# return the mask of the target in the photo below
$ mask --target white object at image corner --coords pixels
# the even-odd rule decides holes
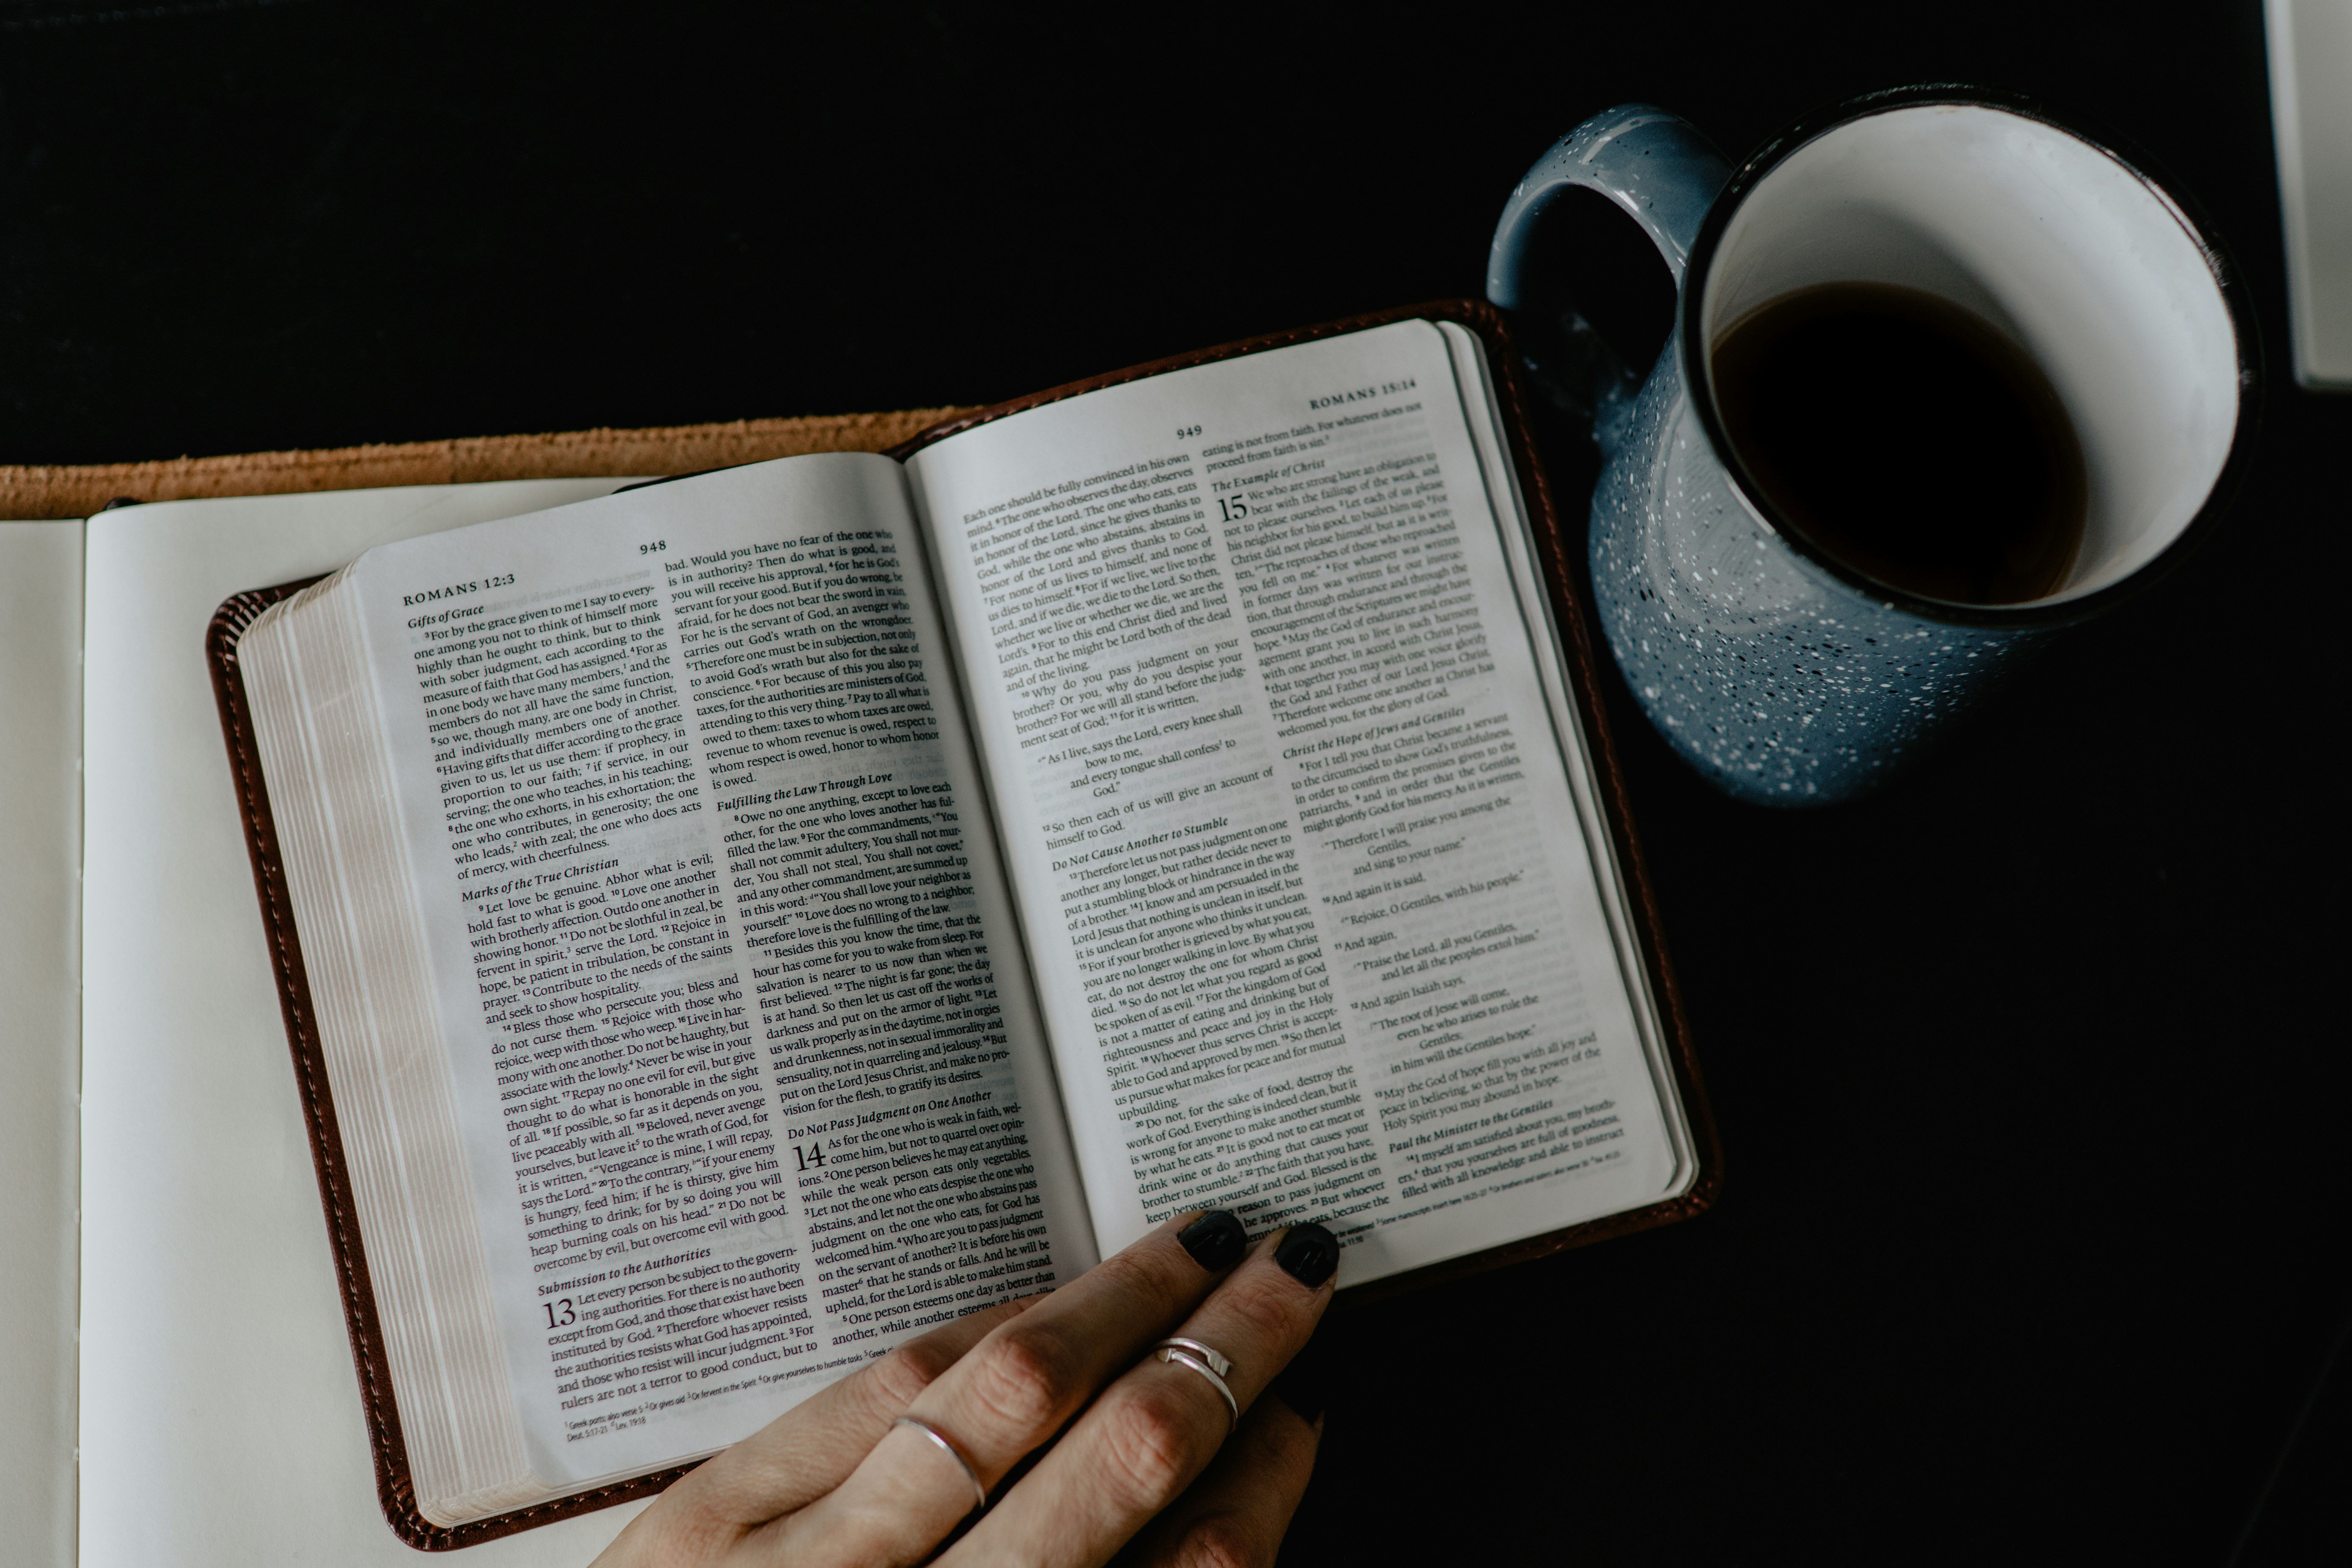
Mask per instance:
[[[2284,218],[2294,367],[2298,384],[2312,389],[2352,390],[2352,0],[2264,0],[2273,119]]]

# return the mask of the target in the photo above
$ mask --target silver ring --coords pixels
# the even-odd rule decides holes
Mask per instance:
[[[1237,1402],[1223,1376],[1207,1363],[1176,1342],[1162,1342],[1154,1352],[1157,1360],[1187,1367],[1207,1380],[1223,1400],[1229,1414],[1229,1435],[1238,1425],[1239,1415]],[[1216,1359],[1230,1368],[1230,1363],[1219,1355]]]
[[[1202,1342],[1189,1338],[1171,1337],[1160,1342],[1154,1347],[1155,1351],[1171,1348],[1188,1351],[1208,1364],[1211,1370],[1222,1377],[1229,1376],[1233,1368],[1230,1360]]]
[[[895,1420],[894,1425],[911,1427],[919,1431],[956,1462],[972,1486],[975,1493],[974,1510],[984,1510],[988,1500],[986,1489],[971,1463],[955,1445],[940,1431],[919,1418],[903,1415]]]

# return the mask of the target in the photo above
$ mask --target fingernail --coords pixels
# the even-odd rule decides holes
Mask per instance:
[[[1339,1259],[1339,1248],[1335,1237],[1326,1228],[1312,1222],[1293,1226],[1275,1252],[1275,1258],[1278,1265],[1309,1289],[1318,1288],[1332,1276]]]
[[[1205,1270],[1216,1274],[1231,1268],[1241,1258],[1247,1247],[1247,1236],[1242,1222],[1230,1211],[1213,1210],[1204,1214],[1179,1233],[1178,1239],[1187,1251]]]

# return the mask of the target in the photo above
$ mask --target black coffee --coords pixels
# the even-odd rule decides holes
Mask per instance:
[[[1801,289],[1750,312],[1715,342],[1712,357],[1715,398],[1733,447],[1774,508],[1814,546],[1878,582],[1931,598],[1986,605],[2042,598],[2063,584],[2084,531],[2085,482],[2080,442],[2060,399],[2037,364],[2004,334],[1969,311],[1923,291],[1881,284],[1843,283]]]

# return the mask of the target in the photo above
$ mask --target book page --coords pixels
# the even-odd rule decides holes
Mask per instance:
[[[635,1471],[725,1445],[916,1331],[1074,1275],[1093,1259],[1021,953],[901,470],[884,458],[831,454],[736,469],[376,552],[352,566],[340,590],[362,618],[381,704],[485,1248],[535,1474],[553,1485]]]
[[[1538,663],[1558,658],[1549,627],[1526,615],[1505,542],[1524,522],[1480,459],[1471,421],[1493,421],[1484,385],[1464,387],[1437,326],[1412,321],[1155,376],[996,420],[917,454],[908,469],[930,527],[1101,1247],[1111,1249],[1169,1213],[1220,1205],[1258,1226],[1312,1217],[1340,1235],[1348,1285],[1657,1200],[1688,1178],[1608,916],[1565,746]]]

